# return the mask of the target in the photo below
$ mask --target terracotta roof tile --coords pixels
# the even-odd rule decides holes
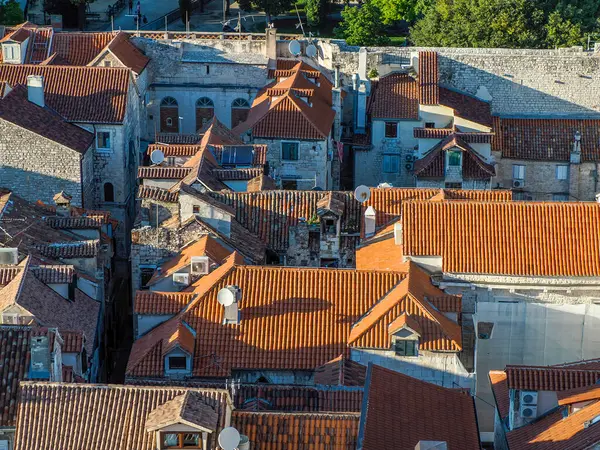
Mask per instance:
[[[541,391],[558,391],[574,389],[596,384],[600,379],[600,370],[586,370],[582,369],[550,366],[506,366],[505,372],[507,377],[508,387],[510,389]]]
[[[360,412],[364,389],[357,387],[343,387],[282,385],[260,384],[240,385],[235,390],[234,404],[239,410],[250,411],[310,412]],[[363,383],[366,368],[357,363],[353,363],[363,368]]]
[[[91,258],[95,258],[98,254],[99,240],[87,240],[85,241],[78,241],[59,243],[42,244],[37,246],[37,248],[43,256],[54,259]]]
[[[436,105],[440,103],[439,79],[438,62],[438,54],[434,51],[420,51],[418,59],[419,93],[420,103],[424,105]]]
[[[445,151],[461,151],[463,156],[462,175],[464,179],[471,179],[486,180],[495,175],[495,169],[493,165],[488,163],[481,158],[474,149],[459,136],[455,134],[450,134],[441,141],[430,150],[421,158],[415,161],[414,166],[414,172],[416,176],[424,178],[443,178],[446,172],[445,163],[446,160],[445,155]]]
[[[67,284],[72,282],[75,273],[74,266],[70,265],[41,265],[39,266],[32,266],[31,269],[35,276],[41,281],[46,284]]]
[[[256,177],[261,175],[265,170],[261,168],[235,168],[233,169],[213,169],[212,173],[218,179],[223,181],[234,180],[250,180]]]
[[[193,169],[190,167],[159,166],[143,166],[138,168],[138,175],[137,175],[139,179],[182,179],[186,177]]]
[[[315,449],[355,450],[357,445],[359,414],[342,414],[306,413],[267,413],[234,411],[232,415],[232,425],[248,438],[254,448],[265,450],[276,450],[282,448],[288,450]]]
[[[451,134],[455,134],[461,137],[465,142],[470,144],[475,143],[491,143],[493,132],[466,132],[458,131],[455,126],[452,128],[413,128],[413,136],[418,139],[443,139]]]
[[[309,220],[317,216],[317,203],[327,193],[314,191],[260,191],[262,192],[240,193],[231,192],[223,193],[211,193],[217,200],[234,207],[236,220],[244,227],[256,235],[272,249],[276,251],[285,251],[289,244],[289,227],[297,225],[300,220]],[[351,192],[344,192],[339,194],[344,200],[345,207],[342,223],[342,231],[356,233],[360,230],[361,216],[361,208],[359,203],[355,201]]]
[[[117,33],[107,46],[107,48],[119,61],[139,75],[145,68],[149,62],[151,60],[143,54],[137,47],[130,42],[130,38],[128,34],[122,31]]]
[[[125,116],[130,78],[130,71],[124,68],[51,66],[0,64],[0,80],[8,82],[11,86],[26,85],[26,79],[28,75],[43,75],[44,83],[46,104],[67,120],[71,122],[106,123],[122,123]]]
[[[198,144],[202,138],[202,134],[184,134],[162,133],[156,133],[155,140],[157,144],[161,143],[167,145],[189,145]]]
[[[332,83],[318,71],[302,62],[298,62],[281,81],[272,83],[259,92],[249,112],[247,120],[234,128],[234,134],[239,135],[251,129],[253,137],[309,139],[325,139],[329,136],[335,115],[332,105]],[[317,83],[308,80],[307,76],[319,78]]]
[[[80,353],[83,351],[84,345],[85,340],[83,332],[79,331],[63,331],[58,332],[62,338],[64,343],[61,349],[62,353]]]
[[[149,186],[141,185],[138,190],[137,198],[142,199],[148,199],[165,202],[172,203],[178,202],[179,192],[173,192],[169,190],[153,186]]]
[[[146,421],[152,411],[179,396],[191,391],[215,403],[217,418],[217,430],[209,435],[208,448],[216,448],[216,437],[225,425],[227,405],[230,401],[227,391],[211,389],[193,389],[161,387],[133,387],[129,386],[26,382],[21,384],[15,439],[15,450],[46,449],[67,448],[56,443],[77,443],[78,448],[101,450],[156,450],[156,436],[146,431]]]
[[[52,45],[52,52],[56,54],[69,65],[74,66],[86,66],[96,58],[100,53],[115,37],[115,33],[110,32],[90,33],[66,32],[54,33]]]
[[[481,100],[475,97],[449,89],[439,87],[439,103],[454,110],[454,116],[462,118],[489,127],[493,125],[490,103]]]
[[[315,370],[314,382],[318,385],[339,386],[364,386],[366,374],[366,366],[347,358],[344,354],[328,362]]]
[[[353,326],[347,341],[352,347],[389,349],[392,344],[391,336],[400,324],[397,320],[403,315],[413,330],[420,333],[419,348],[429,351],[460,351],[462,347],[462,334],[460,325],[445,316],[426,299],[430,297],[444,296],[443,292],[431,284],[429,275],[414,263],[408,263],[408,275],[385,296],[380,300],[359,320]],[[411,319],[406,319],[409,314]]]
[[[217,429],[219,420],[218,407],[219,407],[218,400],[206,397],[201,393],[193,391],[188,391],[151,410],[145,425],[147,431],[157,431],[168,426],[179,424],[183,424],[194,427],[200,427],[206,430],[213,432]]]
[[[417,83],[414,78],[406,74],[394,73],[389,75],[382,77],[374,87],[371,96],[371,102],[370,111],[372,118],[383,119],[408,119],[419,120],[419,92]]]
[[[575,134],[579,131],[581,138],[581,161],[600,161],[600,120],[572,119],[519,119],[494,117],[494,129],[496,134],[492,140],[492,150],[501,152],[503,158],[534,160],[568,161],[575,142]]]
[[[480,445],[473,399],[469,395],[459,391],[438,386],[378,366],[370,365],[365,396],[366,409],[361,418],[360,429],[363,450],[393,449],[398,450],[413,450],[419,441],[445,441],[449,449],[480,450]]]
[[[502,419],[507,418],[510,410],[510,402],[508,385],[507,380],[507,376],[505,371],[489,371],[489,377],[492,389],[492,390],[499,414]]]
[[[18,266],[0,266],[0,286],[6,286],[9,282],[13,280],[18,273],[23,269]]]
[[[247,192],[257,192],[271,190],[276,190],[276,184],[274,180],[267,175],[261,174],[260,175],[248,181],[247,188],[246,187]]]
[[[413,201],[405,203],[402,218],[403,251],[406,256],[443,256],[442,268],[444,272],[548,276],[598,276],[600,271],[600,206],[595,203],[551,203],[497,202],[493,203],[440,201],[436,202]]]
[[[351,325],[403,278],[403,274],[391,272],[362,272],[350,270],[279,268],[269,267],[238,266],[232,255],[227,262],[207,276],[201,278],[194,290],[198,295],[180,315],[197,332],[193,376],[228,376],[233,368],[267,368],[309,370],[321,366],[344,352]],[[131,354],[127,371],[128,376],[141,377],[162,376],[162,358],[158,358],[168,333],[165,329],[172,325],[166,322],[135,342]],[[217,291],[227,285],[237,285],[243,290],[240,305],[241,320],[239,325],[222,325],[223,309],[216,300]],[[312,326],[307,328],[298,324],[310,319]],[[328,330],[327,334],[319,333],[318,330]]]
[[[0,98],[0,118],[73,150],[80,153],[85,153],[91,148],[94,138],[93,134],[75,125],[66,122],[63,118],[47,107],[43,108],[29,101],[27,95],[27,90],[23,85],[18,85],[3,98]]]
[[[192,292],[161,292],[146,290],[136,291],[134,306],[134,314],[148,314],[155,315],[170,314],[174,315],[180,312],[196,295]]]

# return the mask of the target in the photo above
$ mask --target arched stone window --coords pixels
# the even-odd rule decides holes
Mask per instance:
[[[202,97],[197,100],[196,105],[196,129],[199,130],[208,122],[211,120],[214,115],[214,103],[211,99],[206,97]]]
[[[160,110],[160,131],[168,133],[179,133],[179,119],[178,104],[176,100],[172,97],[166,97],[161,101]]]
[[[114,194],[114,187],[112,183],[105,183],[104,186],[104,201],[107,202],[113,202],[115,201]]]
[[[239,98],[232,101],[231,112],[231,128],[233,128],[247,119],[250,107],[249,102],[243,98]]]

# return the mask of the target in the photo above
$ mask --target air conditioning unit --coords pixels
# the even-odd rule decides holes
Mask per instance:
[[[0,248],[0,265],[13,265],[18,264],[18,248]]]
[[[520,401],[519,405],[520,413],[521,417],[525,419],[533,419],[537,417],[537,413],[538,393],[534,391],[521,391],[519,395],[519,399]]]
[[[411,161],[410,163],[406,163],[405,165],[405,169],[410,172],[413,171],[414,167],[414,165]]]
[[[405,155],[405,159],[407,162],[411,162],[415,160],[417,158],[413,155],[411,154],[407,154]]]
[[[206,256],[193,256],[191,259],[191,275],[207,275],[210,271],[210,258]]]
[[[524,187],[525,185],[524,180],[522,180],[514,179],[512,185],[513,188],[519,189]]]
[[[187,286],[189,285],[190,275],[187,273],[177,273],[173,274],[173,284],[177,286]]]

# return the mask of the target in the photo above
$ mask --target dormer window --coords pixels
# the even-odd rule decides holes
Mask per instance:
[[[202,449],[202,438],[201,433],[161,433],[162,437],[162,449]]]
[[[183,356],[170,356],[168,359],[168,370],[174,371],[175,370],[179,371],[182,370],[187,370],[187,357]]]
[[[394,350],[397,356],[418,356],[418,340],[408,339],[396,339],[394,343]]]
[[[4,43],[2,46],[3,54],[3,58],[5,63],[10,63],[17,64],[21,63],[21,49],[19,44],[15,43]]]
[[[461,166],[461,160],[462,152],[460,151],[449,151],[447,152],[448,156],[448,166],[458,167]]]

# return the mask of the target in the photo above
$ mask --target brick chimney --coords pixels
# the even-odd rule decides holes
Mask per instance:
[[[39,75],[29,75],[27,78],[27,82],[28,100],[33,103],[41,107],[45,107],[44,88],[44,81],[43,76]]]

